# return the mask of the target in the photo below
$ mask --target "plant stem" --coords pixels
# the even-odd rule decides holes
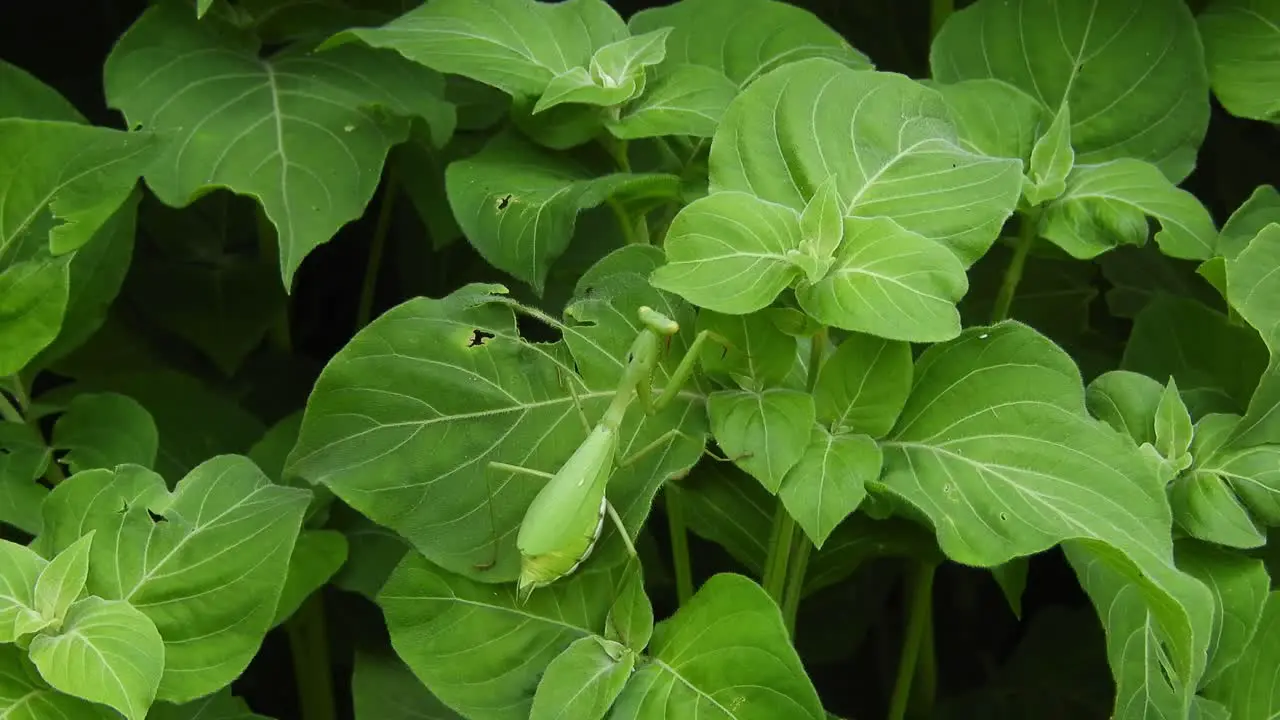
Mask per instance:
[[[630,215],[622,204],[613,198],[609,198],[605,201],[613,211],[622,230],[626,244],[648,244],[648,235],[642,236],[635,231],[635,227]]]
[[[916,567],[910,579],[909,589],[911,594],[909,615],[900,656],[898,669],[888,716],[889,720],[904,720],[911,693],[911,686],[918,664],[921,647],[930,616],[934,575],[936,566],[931,562],[921,562]]]
[[[803,593],[809,559],[813,546],[809,539],[802,534],[795,546],[789,565],[788,574],[784,597],[783,612],[784,619],[788,632],[794,636],[799,604]]]
[[[20,423],[24,423],[25,421],[22,415],[14,404],[2,393],[0,393],[0,418],[7,422]]]
[[[930,603],[925,624],[925,628],[915,680],[912,687],[911,706],[917,710],[920,717],[932,717],[937,693],[937,661],[935,649],[932,606]]]
[[[307,720],[336,720],[337,716],[334,699],[324,608],[321,594],[317,592],[307,599],[285,625],[290,645],[302,719]]]
[[[954,11],[954,0],[932,0],[931,5],[931,37],[936,37],[942,26]]]
[[[674,490],[669,487],[664,493],[672,550],[673,564],[677,593],[678,607],[684,605],[693,597],[693,583],[685,517],[685,509],[678,490]]]
[[[279,258],[276,229],[260,205],[257,209],[257,225],[260,256],[269,264],[278,266]],[[286,304],[276,321],[272,325],[269,332],[269,338],[272,344],[279,350],[286,353],[292,353],[288,301],[288,288],[286,288]]]
[[[1037,212],[1031,211],[1023,214],[1020,218],[1021,225],[1013,256],[1006,270],[993,307],[991,322],[996,323],[1008,319],[1013,301],[1024,270],[1025,263],[1036,236],[1039,217]]]
[[[792,543],[795,533],[795,522],[782,501],[778,499],[773,526],[773,531],[765,566],[762,586],[778,605],[781,609],[785,601],[784,594],[787,570],[792,549]]]
[[[371,319],[372,309],[376,287],[392,216],[392,212],[398,192],[399,184],[394,165],[389,165],[381,198],[379,212],[375,227],[357,310],[356,329],[358,331],[366,326]]]

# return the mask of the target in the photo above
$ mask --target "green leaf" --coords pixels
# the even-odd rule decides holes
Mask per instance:
[[[1280,688],[1273,682],[1280,667],[1280,591],[1272,591],[1267,596],[1256,631],[1237,661],[1205,688],[1204,695],[1227,705],[1232,720],[1264,720],[1274,717],[1280,710]]]
[[[348,544],[345,536],[333,530],[305,530],[299,534],[290,557],[287,574],[275,612],[273,627],[277,626],[293,615],[306,599],[319,590],[334,576],[346,561],[348,556]]]
[[[812,395],[796,390],[770,388],[759,392],[743,391],[718,391],[711,394],[707,402],[712,433],[720,447],[736,465],[757,479],[771,494],[777,494],[787,474],[800,460],[809,444],[815,419],[815,403]]]
[[[4,61],[0,59],[0,118],[17,117],[35,119],[87,123],[86,119],[65,97],[22,68]]]
[[[531,285],[538,294],[544,293],[548,270],[570,244],[578,214],[618,196],[676,197],[680,180],[676,176],[656,173],[642,174],[597,172],[588,165],[536,146],[512,132],[498,135],[476,154],[450,164],[445,174],[449,202],[465,236],[487,261],[497,268]]]
[[[559,106],[571,104],[575,105],[612,106],[621,104],[635,95],[635,86],[634,82],[622,87],[601,87],[586,68],[575,67],[553,78],[529,114],[536,115]],[[566,108],[567,112],[580,111],[584,108]],[[558,144],[547,143],[556,148]]]
[[[1145,443],[1156,445],[1155,425],[1158,408],[1163,401],[1164,390],[1157,381],[1143,374],[1122,370],[1115,370],[1103,374],[1093,380],[1086,389],[1086,407],[1093,416],[1105,422],[1117,431],[1129,437],[1139,446]]]
[[[615,138],[632,139],[681,135],[700,138],[711,138],[730,103],[737,94],[738,86],[719,71],[702,65],[685,64],[672,66],[646,85],[645,92],[621,108],[617,120],[607,119],[606,125]]]
[[[806,272],[809,282],[815,285],[825,276],[841,243],[845,233],[845,224],[842,204],[836,183],[836,176],[832,175],[820,185],[803,210],[800,217],[801,243],[800,251],[813,261],[816,267],[814,272]]]
[[[36,606],[35,589],[40,575],[48,563],[38,554],[26,546],[0,539],[0,585],[0,648],[6,643],[10,643],[49,624]]]
[[[91,531],[60,552],[43,568],[35,585],[33,594],[34,608],[46,619],[62,623],[68,610],[84,590],[88,575],[89,554],[95,532]]]
[[[970,566],[991,567],[1075,538],[1086,540],[1114,571],[1125,574],[1136,597],[1149,604],[1169,636],[1174,667],[1184,678],[1199,674],[1201,631],[1208,623],[1206,590],[1173,566],[1169,510],[1163,489],[1140,451],[1127,439],[1086,415],[1084,386],[1073,362],[1060,348],[1025,325],[1010,321],[967,330],[956,340],[928,348],[916,362],[913,390],[889,440],[881,443],[886,468],[877,486],[912,505],[928,517],[947,557]]]
[[[789,513],[801,526],[817,548],[821,549],[835,527],[856,510],[866,496],[866,483],[878,480],[883,456],[874,440],[866,435],[834,435],[824,428],[813,428],[810,442],[800,459],[785,476],[779,495]]]
[[[126,600],[154,622],[165,642],[164,673],[158,697],[179,704],[212,692],[239,676],[257,651],[272,622],[309,493],[272,484],[248,459],[240,456],[217,456],[199,465],[169,493],[161,477],[135,465],[82,472],[59,484],[44,503],[44,531],[35,543],[44,553],[56,552],[74,543],[85,531],[100,531],[91,552],[88,592],[108,600]]]
[[[796,356],[797,341],[779,329],[766,311],[739,315],[727,315],[705,310],[698,313],[696,331],[713,331],[730,342],[727,348],[713,342],[704,345],[700,357],[702,370],[709,374],[730,376],[740,387],[758,389],[780,384],[788,375]]]
[[[1036,142],[1030,156],[1029,176],[1032,184],[1024,193],[1028,202],[1035,207],[1060,196],[1066,191],[1066,179],[1074,164],[1074,153],[1071,146],[1071,127],[1069,103],[1063,101],[1047,130]]]
[[[514,97],[538,97],[554,77],[574,68],[585,68],[596,50],[629,35],[621,18],[604,0],[572,0],[562,3],[531,2],[527,0],[433,0],[378,28],[355,28],[334,36],[327,44],[358,40],[373,47],[393,49],[409,59],[443,73],[461,75],[502,90]]]
[[[895,340],[914,342],[939,342],[954,338],[960,331],[960,317],[955,305],[969,288],[964,267],[954,254],[938,243],[901,227],[894,221],[882,218],[845,218],[844,239],[829,271],[818,283],[801,282],[795,291],[798,302],[811,317],[827,325]]]
[[[8,720],[47,720],[51,718],[82,720],[118,720],[120,715],[114,711],[59,692],[50,688],[26,658],[26,652],[14,645],[0,644],[0,716]]]
[[[1020,161],[982,156],[962,148],[941,94],[899,74],[854,70],[829,59],[811,59],[789,63],[764,75],[745,90],[729,108],[712,144],[710,159],[710,192],[742,191],[801,212],[821,184],[834,172],[845,216],[887,218],[952,250],[966,268],[984,254],[1013,210],[1022,185]]]
[[[165,3],[148,9],[118,40],[104,66],[105,88],[109,105],[121,111],[131,126],[142,126],[172,138],[146,176],[148,186],[167,205],[183,208],[211,189],[222,187],[256,198],[277,230],[281,273],[286,289],[307,253],[330,239],[344,224],[361,216],[378,183],[388,148],[407,138],[410,116],[427,119],[440,146],[452,132],[455,114],[440,98],[444,86],[440,77],[395,55],[355,46],[310,55],[291,48],[267,59],[259,58],[257,39],[215,17],[198,20],[180,6]]]
[[[1169,499],[1175,523],[1191,537],[1229,547],[1245,549],[1262,547],[1267,540],[1252,520],[1248,512],[1221,475],[1209,471],[1195,470],[1173,480],[1169,487]]]
[[[624,273],[600,279],[597,299],[571,304],[572,317],[583,324],[565,324],[541,314],[564,338],[563,344],[530,343],[518,335],[515,314],[500,294],[502,286],[470,284],[442,299],[415,298],[389,310],[364,328],[326,365],[310,397],[298,440],[285,472],[324,485],[358,512],[402,535],[415,549],[446,570],[490,582],[509,582],[517,576],[516,530],[541,483],[491,471],[488,462],[498,461],[546,472],[557,471],[586,436],[568,382],[579,383],[576,393],[589,420],[599,416],[614,393],[627,351],[640,328],[635,309],[642,304],[659,307],[682,326],[654,383],[661,388],[693,338],[691,309],[638,284],[643,276]],[[615,469],[608,486],[609,498],[631,533],[637,533],[659,486],[667,477],[687,470],[700,458],[707,429],[700,398],[690,391],[651,417],[633,403],[620,431],[626,456],[678,428],[683,434],[629,466]],[[607,531],[590,562],[623,561],[623,547],[616,533]]]
[[[1217,476],[1228,482],[1234,492],[1260,522],[1269,526],[1280,524],[1280,452],[1280,445],[1261,445],[1239,448],[1234,445],[1227,445],[1203,461],[1198,458],[1197,469]]]
[[[0,199],[5,202],[6,214],[0,224],[0,259],[5,259],[12,245],[28,232],[48,232],[48,251],[59,256],[83,246],[130,196],[138,178],[156,158],[159,143],[151,133],[121,131],[69,122],[0,118],[0,157],[21,158],[21,162],[8,162],[0,171]],[[38,224],[51,217],[57,223],[45,229]]]
[[[618,643],[635,652],[642,652],[648,644],[651,637],[654,625],[653,607],[645,591],[645,577],[642,568],[638,565],[625,567],[627,574],[606,619],[604,639]]]
[[[17,374],[58,336],[68,300],[69,266],[70,257],[66,255],[56,258],[45,257],[17,262],[4,267],[3,252],[0,252],[0,356],[0,376]],[[0,126],[0,137],[5,133]]]
[[[1178,391],[1175,378],[1170,378],[1164,389],[1156,410],[1154,422],[1155,447],[1167,460],[1180,464],[1183,457],[1191,447],[1194,429],[1191,417]],[[1190,463],[1189,455],[1185,462]],[[1185,469],[1186,464],[1178,469]]]
[[[1111,286],[1106,292],[1107,307],[1113,316],[1133,319],[1158,295],[1173,295],[1199,301],[1211,307],[1223,305],[1221,293],[1196,272],[1196,263],[1171,258],[1165,255],[1153,243],[1140,247],[1122,246],[1102,255],[1094,262],[1101,267],[1102,274]],[[1219,258],[1208,262],[1222,262]]]
[[[357,651],[355,656],[352,686],[355,720],[462,720],[462,716],[454,712],[427,690],[407,666],[396,656]]]
[[[1273,185],[1259,185],[1241,205],[1234,210],[1222,228],[1216,246],[1216,252],[1228,259],[1235,259],[1262,230],[1272,223],[1280,223],[1280,194]]]
[[[1280,55],[1275,51],[1280,42],[1280,6],[1272,0],[1215,0],[1198,16],[1199,27],[1212,88],[1219,101],[1232,115],[1275,123],[1280,118]]]
[[[677,496],[686,510],[689,531],[721,547],[735,560],[757,575],[762,572],[768,551],[767,547],[776,508],[776,499],[759,483],[754,481],[742,471],[726,463],[699,463],[687,477],[664,487],[663,493]]]
[[[910,344],[859,333],[850,333],[821,366],[814,391],[818,421],[828,424],[836,432],[853,431],[881,439],[891,430],[907,400],[912,384],[912,357]]]
[[[935,84],[931,86],[941,94],[956,126],[960,145],[966,149],[979,154],[1030,161],[1033,149],[1039,145],[1040,128],[1047,126],[1056,119],[1040,102],[1017,87],[1001,80],[981,78],[946,84]]]
[[[333,585],[349,592],[357,593],[374,602],[383,585],[409,549],[408,543],[399,535],[387,528],[374,523],[345,505],[340,504],[335,507],[332,525],[343,532],[348,544],[348,560],[333,578]]]
[[[61,460],[73,473],[96,468],[110,469],[122,464],[134,464],[149,468],[155,464],[159,443],[158,430],[146,408],[130,397],[116,393],[89,393],[76,396],[55,424],[51,445],[56,449],[66,451]]]
[[[147,715],[166,667],[166,648],[155,626],[147,616],[125,601],[88,597],[71,606],[58,635],[40,634],[31,642],[30,650],[31,658],[46,681],[60,691],[114,708],[130,720],[142,720]]]
[[[1141,4],[1073,2],[1065,5],[1049,0],[981,0],[951,15],[932,43],[930,58],[933,78],[945,83],[974,78],[997,78],[1026,91],[1052,112],[1066,102],[1071,108],[1071,143],[1080,164],[1094,164],[1118,158],[1135,158],[1155,163],[1171,180],[1179,181],[1189,174],[1209,120],[1208,84],[1203,53],[1192,14],[1181,0],[1155,0]]]
[[[1212,590],[1215,600],[1214,619],[1208,654],[1209,662],[1200,686],[1208,685],[1228,671],[1244,653],[1255,632],[1266,602],[1270,583],[1266,568],[1261,560],[1202,544],[1184,541],[1176,546],[1177,563],[1180,567],[1203,582]]]
[[[585,720],[599,720],[605,717],[634,670],[636,655],[623,645],[594,637],[584,637],[575,641],[549,663],[535,693],[529,720],[551,720],[567,717]]]
[[[611,717],[619,720],[664,717],[670,707],[705,708],[711,716],[750,720],[787,717],[825,719],[821,703],[789,639],[778,608],[764,590],[744,576],[718,573],[707,580],[689,602],[656,628],[650,650],[653,661],[645,664],[634,673],[615,705]],[[725,663],[727,652],[734,661]]]
[[[1211,412],[1242,412],[1249,403],[1267,362],[1266,349],[1252,330],[1230,323],[1226,316],[1190,299],[1170,296],[1157,296],[1137,315],[1121,361],[1121,368],[1156,378],[1174,377],[1193,419]]]
[[[1075,166],[1067,177],[1065,192],[1045,208],[1040,227],[1041,235],[1078,259],[1089,259],[1121,245],[1143,245],[1149,234],[1147,216],[1160,221],[1161,230],[1155,233],[1155,241],[1164,254],[1175,258],[1203,260],[1213,256],[1217,233],[1213,221],[1203,204],[1191,193],[1175,186],[1153,165],[1134,159],[1117,159],[1103,164]]]
[[[810,11],[789,3],[772,0],[681,0],[664,6],[644,9],[634,14],[629,23],[633,35],[668,27],[673,28],[667,42],[667,60],[659,69],[660,76],[684,64],[703,66],[717,71],[739,87],[745,87],[761,75],[786,63],[817,57],[829,58],[855,70],[872,66],[867,56],[853,48],[846,39]]]
[[[37,481],[45,472],[52,455],[38,429],[25,423],[0,422],[0,523],[7,523],[31,535],[38,534],[41,525],[40,506],[49,490]]]
[[[1189,637],[1178,637],[1177,632],[1164,623],[1131,573],[1123,572],[1111,564],[1100,549],[1077,541],[1064,544],[1064,551],[1106,630],[1108,658],[1115,684],[1113,719],[1124,720],[1157,717],[1191,717],[1189,710],[1202,666],[1192,670],[1181,664],[1177,654],[1194,643],[1202,664],[1210,630],[1207,625]],[[1214,609],[1213,600],[1203,585],[1192,579],[1199,592],[1194,605],[1184,605],[1176,610],[1189,615],[1210,617]]]
[[[525,605],[518,604],[513,583],[491,584],[476,582],[437,568],[415,553],[409,554],[396,569],[378,597],[395,650],[432,693],[463,717],[482,719],[528,718],[534,690],[548,664],[576,639],[600,635],[612,596],[616,572],[578,572],[532,594]]]
[[[666,41],[671,32],[671,28],[661,28],[615,41],[596,50],[590,61],[590,71],[593,81],[605,88],[630,86],[634,96],[644,89],[645,69],[661,63],[667,54]]]
[[[1257,330],[1273,355],[1280,351],[1280,306],[1275,302],[1280,293],[1280,279],[1274,277],[1276,264],[1280,261],[1280,224],[1272,223],[1262,229],[1236,257],[1227,261],[1226,269],[1227,285],[1227,299],[1239,315]]]
[[[253,713],[243,699],[232,695],[228,689],[184,704],[176,705],[160,702],[153,705],[151,713],[147,715],[148,720],[273,720],[268,717]]]
[[[668,262],[653,273],[651,280],[654,287],[675,293],[698,306],[720,313],[737,315],[751,313],[766,307],[801,274],[788,255],[800,247],[801,233],[798,212],[784,206],[764,201],[745,192],[719,192],[698,199],[681,209],[669,226],[663,246]]]

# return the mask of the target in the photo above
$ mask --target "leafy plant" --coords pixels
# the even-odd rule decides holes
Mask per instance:
[[[30,61],[0,62],[0,718],[616,718],[1043,717],[1268,719],[1280,713],[1272,528],[1280,524],[1280,198],[1274,186],[1280,68],[1277,0],[980,0],[929,4],[690,0],[639,8],[597,0],[201,0],[110,3],[115,21],[81,29],[110,51],[78,58],[93,82],[58,81],[45,37],[4,41],[37,48]],[[517,539],[530,523],[560,543],[533,553]],[[553,571],[527,582],[544,551],[557,555]],[[530,506],[553,475],[557,498]]]

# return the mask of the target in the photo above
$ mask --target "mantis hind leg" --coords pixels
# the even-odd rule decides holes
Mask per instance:
[[[618,467],[625,467],[638,461],[646,455],[663,446],[676,437],[683,437],[694,441],[692,436],[677,429],[670,429],[637,451],[619,461]],[[753,453],[749,452],[733,457],[722,457],[707,449],[704,444],[702,453],[717,461],[730,462],[751,457]]]

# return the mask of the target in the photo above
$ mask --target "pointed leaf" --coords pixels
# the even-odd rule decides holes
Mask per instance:
[[[787,473],[800,460],[809,444],[815,417],[814,396],[800,391],[772,388],[760,392],[738,391],[717,391],[708,398],[708,411],[712,432],[720,447],[734,463],[761,482],[770,493],[777,494]]]
[[[1263,561],[1203,544],[1181,541],[1176,548],[1178,565],[1212,589],[1215,600],[1214,623],[1209,649],[1209,663],[1200,685],[1210,684],[1230,668],[1244,653],[1256,630],[1266,602],[1270,583]]]
[[[82,720],[119,720],[120,714],[106,707],[91,703],[50,688],[26,657],[26,652],[15,645],[0,644],[0,716],[8,720],[48,720],[52,718]]]
[[[1218,474],[1206,471],[1193,471],[1173,480],[1169,488],[1171,509],[1176,524],[1191,537],[1229,547],[1245,549],[1261,547],[1266,544],[1266,539],[1225,480]]]
[[[645,69],[662,62],[666,55],[666,42],[672,28],[659,28],[612,42],[596,50],[590,61],[591,77],[604,88],[625,87],[629,84],[637,91],[642,90]]]
[[[217,456],[201,464],[179,482],[171,495],[161,477],[133,465],[82,472],[59,484],[44,504],[44,532],[35,542],[42,551],[53,553],[71,545],[86,531],[99,530],[90,555],[88,593],[112,600],[126,600],[154,622],[165,642],[164,673],[158,697],[178,704],[215,691],[239,676],[257,651],[272,622],[309,492],[272,484],[246,457]]]
[[[1155,448],[1168,460],[1178,462],[1191,447],[1194,429],[1191,417],[1178,391],[1176,380],[1170,377],[1157,406],[1154,422]]]
[[[882,460],[881,451],[873,439],[865,435],[833,435],[823,427],[813,428],[810,443],[799,460],[786,475],[779,494],[789,513],[799,523],[816,547],[821,549],[835,527],[857,509],[866,495],[866,484],[879,478]]]
[[[420,555],[411,552],[396,569],[378,597],[394,649],[432,693],[465,718],[527,719],[535,688],[548,664],[576,639],[596,637],[603,628],[618,572],[576,573],[534,593],[523,606],[518,603],[514,583],[490,584],[472,581],[433,566]]]
[[[1227,297],[1233,308],[1251,325],[1257,330],[1273,354],[1280,352],[1280,305],[1275,301],[1280,295],[1280,278],[1276,278],[1275,267],[1280,261],[1280,224],[1272,223],[1261,230],[1235,259],[1228,260],[1226,269],[1227,281]]]
[[[256,38],[218,18],[195,19],[185,8],[164,3],[149,9],[119,38],[105,64],[105,87],[109,105],[121,111],[131,126],[141,126],[173,137],[147,175],[148,186],[169,206],[184,207],[216,186],[256,198],[277,230],[281,273],[286,289],[305,256],[332,237],[344,224],[361,216],[379,182],[383,162],[390,147],[407,137],[410,116],[426,118],[439,145],[448,138],[454,123],[453,110],[439,99],[444,87],[440,77],[393,54],[356,46],[312,54],[290,51],[265,59],[259,57]],[[369,112],[373,106],[387,112]]]
[[[960,317],[955,305],[969,288],[962,263],[941,244],[904,229],[893,221],[882,218],[846,218],[843,241],[830,269],[822,280],[813,284],[803,282],[797,287],[796,296],[802,308],[814,319],[831,326],[891,339],[914,342],[941,342],[955,337],[960,332]]]
[[[1237,116],[1271,122],[1280,121],[1280,54],[1276,49],[1280,44],[1280,6],[1272,0],[1213,0],[1198,18],[1209,75],[1214,93],[1228,111]]]
[[[281,591],[274,618],[273,627],[278,625],[293,615],[306,599],[322,588],[338,571],[347,560],[348,547],[346,538],[340,533],[330,530],[306,530],[298,536],[289,561],[288,573]]]
[[[33,599],[35,608],[44,618],[62,622],[68,610],[84,589],[87,581],[90,548],[96,531],[91,531],[57,554],[42,570],[34,588]]]
[[[1093,416],[1105,422],[1118,432],[1128,436],[1139,446],[1145,443],[1156,444],[1155,424],[1158,408],[1163,400],[1164,390],[1157,381],[1143,374],[1122,370],[1116,370],[1105,373],[1091,381],[1086,389],[1086,406]]]
[[[601,87],[586,68],[575,67],[553,78],[531,110],[531,114],[535,115],[565,104],[591,105],[607,107],[621,104],[635,95],[635,87],[634,82],[622,87]]]
[[[668,262],[653,273],[651,280],[655,287],[675,293],[698,306],[725,314],[747,314],[765,308],[801,274],[789,258],[789,252],[798,250],[801,240],[799,216],[795,210],[760,199],[744,192],[718,192],[699,199],[684,207],[671,222],[664,243]]]
[[[836,181],[836,176],[832,175],[820,185],[803,210],[800,217],[801,231],[801,250],[821,263],[822,272],[809,276],[810,283],[816,284],[825,274],[831,260],[840,246],[845,232],[844,212]]]
[[[645,592],[644,575],[641,568],[636,564],[626,568],[627,574],[606,619],[605,639],[619,643],[637,653],[642,652],[648,646],[654,627],[653,607]]]
[[[30,548],[5,540],[0,540],[0,648],[5,643],[12,643],[24,635],[39,629],[48,622],[42,620],[35,598],[35,589],[39,576],[47,565],[46,561]]]
[[[353,28],[334,37],[329,44],[357,39],[373,47],[394,49],[405,57],[440,72],[464,76],[500,89],[515,97],[538,97],[553,77],[576,67],[586,67],[596,49],[628,36],[625,24],[604,0],[572,0],[562,3],[532,2],[528,0],[432,0],[377,28]]]
[[[1029,175],[1033,185],[1025,192],[1028,202],[1034,206],[1039,205],[1062,195],[1066,188],[1066,179],[1074,164],[1074,153],[1071,146],[1071,127],[1069,103],[1063,102],[1047,130],[1036,142],[1030,157]]]
[[[719,574],[708,579],[689,602],[656,628],[650,652],[653,659],[635,672],[616,703],[611,717],[622,720],[665,717],[669,707],[689,708],[691,713],[741,720],[784,718],[826,720],[821,703],[790,641],[777,606],[759,586],[741,575]]]
[[[1280,223],[1280,193],[1273,185],[1259,185],[1241,205],[1234,210],[1222,228],[1216,246],[1216,253],[1228,259],[1234,259],[1245,249],[1258,233],[1272,223]]]
[[[956,126],[960,145],[966,149],[985,155],[1030,161],[1033,148],[1037,146],[1041,128],[1048,127],[1054,118],[1038,100],[1011,84],[995,79],[979,78],[932,86],[943,96]]]
[[[430,692],[404,663],[393,654],[373,654],[358,650],[355,655],[352,686],[355,720],[463,720],[461,716],[451,710]]]
[[[944,84],[972,78],[998,78],[1021,88],[1053,112],[1063,104],[1071,105],[1071,142],[1079,163],[1092,164],[1123,157],[1140,159],[1157,164],[1175,182],[1189,174],[1209,120],[1208,81],[1204,66],[1204,55],[1192,13],[1181,0],[1150,0],[1137,5],[1110,2],[1061,4],[1053,0],[981,0],[951,15],[933,41],[930,54],[931,76]]]
[[[40,506],[48,492],[47,488],[36,481],[44,474],[51,457],[51,453],[38,429],[25,423],[0,422],[0,523],[7,523],[31,535],[38,534],[41,525]]]
[[[599,172],[566,156],[540,148],[512,132],[497,135],[479,153],[450,164],[445,174],[449,202],[465,236],[486,260],[498,268],[531,285],[539,294],[544,290],[547,274],[552,264],[565,252],[574,233],[578,213],[597,206],[616,195],[631,193],[660,197],[677,197],[679,181],[674,175]]]
[[[11,117],[86,123],[85,118],[64,96],[22,68],[0,59],[0,118]]]
[[[130,720],[144,719],[156,695],[165,666],[165,646],[155,626],[147,616],[125,601],[88,597],[71,606],[58,635],[41,634],[32,641],[30,648],[31,657],[45,680],[60,691],[114,708]]]
[[[44,248],[39,248],[41,256],[8,264],[0,251],[0,375],[16,375],[58,336],[66,307],[68,295],[70,255],[50,258]],[[0,137],[5,133],[0,127]]]
[[[966,268],[984,254],[1013,210],[1023,184],[1019,160],[984,157],[961,148],[944,100],[938,92],[898,74],[852,70],[830,59],[812,59],[789,63],[759,78],[733,102],[715,136],[709,161],[711,192],[742,191],[801,212],[822,182],[834,173],[846,216],[886,218],[951,250]]]
[[[1232,720],[1265,720],[1275,717],[1280,710],[1280,687],[1273,681],[1280,670],[1280,591],[1272,591],[1267,596],[1255,633],[1238,660],[1204,690],[1205,695],[1228,706]]]
[[[585,720],[599,720],[607,716],[610,708],[628,680],[634,668],[636,655],[624,646],[595,637],[584,637],[573,642],[548,665],[535,693],[529,720],[556,720],[567,717]]]
[[[141,404],[127,396],[116,393],[90,393],[76,396],[55,424],[52,441],[53,448],[66,451],[61,460],[73,473],[96,468],[110,469],[122,464],[134,464],[149,468],[155,464],[159,441],[158,432],[152,417]]]
[[[677,135],[704,138],[712,137],[730,103],[737,94],[738,87],[719,71],[700,65],[685,64],[674,66],[647,84],[643,94],[623,107],[617,120],[605,121],[609,131],[618,139],[631,139]]]
[[[822,364],[814,391],[818,421],[829,424],[835,432],[851,431],[877,438],[885,436],[891,430],[908,398],[912,382],[912,358],[910,344],[852,332],[840,344],[832,355]]]

